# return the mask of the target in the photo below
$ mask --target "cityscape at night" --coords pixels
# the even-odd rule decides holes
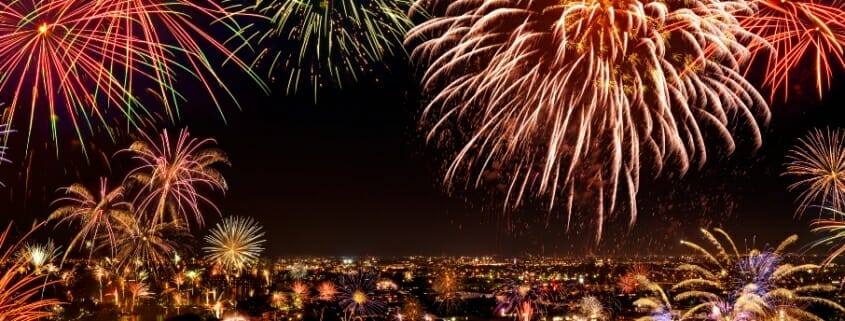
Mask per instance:
[[[613,321],[845,321],[845,0],[1,0],[0,17],[0,321]]]

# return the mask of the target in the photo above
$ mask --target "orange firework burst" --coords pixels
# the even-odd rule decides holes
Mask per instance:
[[[337,294],[337,290],[334,284],[330,281],[324,281],[320,283],[317,289],[319,294],[318,296],[320,300],[329,301],[333,300]]]
[[[764,83],[772,89],[770,96],[772,100],[778,92],[782,92],[784,101],[788,98],[788,93],[792,90],[791,86],[799,84],[804,77],[800,75],[802,70],[812,70],[812,74],[819,99],[830,86],[834,68],[845,69],[844,51],[845,45],[845,2],[838,0],[824,2],[815,0],[755,0],[751,3],[757,7],[752,14],[738,14],[739,20],[742,26],[751,32],[760,35],[766,42],[752,48],[754,57],[766,58]]]
[[[619,280],[618,285],[622,292],[627,294],[631,294],[636,293],[639,286],[640,279],[647,278],[650,271],[648,267],[642,264],[635,264],[630,266],[626,274],[622,275]]]
[[[291,289],[295,299],[301,302],[305,301],[309,298],[310,294],[310,290],[308,286],[304,283],[298,280],[292,284]]]
[[[443,176],[448,189],[461,184],[480,186],[494,169],[506,192],[505,208],[516,207],[534,195],[546,201],[549,211],[561,202],[567,213],[567,227],[574,211],[595,213],[586,219],[595,224],[597,240],[601,236],[603,223],[625,197],[629,202],[630,224],[636,220],[636,201],[642,162],[653,159],[654,171],[659,173],[666,164],[674,164],[683,174],[692,166],[702,166],[708,155],[704,129],[712,129],[712,137],[730,152],[734,147],[732,123],[748,124],[752,142],[759,145],[761,137],[756,121],[768,121],[768,105],[758,91],[739,73],[740,64],[750,53],[744,42],[757,37],[741,28],[733,13],[751,10],[744,1],[715,1],[693,0],[670,5],[653,0],[487,1],[460,0],[449,3],[445,12],[411,30],[407,43],[419,45],[413,50],[412,59],[429,65],[423,77],[423,88],[434,95],[423,116],[429,139],[457,149]]]

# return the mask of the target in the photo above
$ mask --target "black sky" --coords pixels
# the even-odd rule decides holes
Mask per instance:
[[[233,167],[222,169],[231,187],[224,197],[218,197],[223,215],[249,215],[259,220],[267,230],[269,255],[334,255],[491,254],[514,255],[536,254],[579,255],[589,252],[617,255],[643,255],[651,253],[677,253],[680,238],[696,238],[699,226],[723,226],[741,240],[757,235],[761,241],[778,241],[790,233],[801,233],[806,241],[810,215],[800,219],[793,217],[795,194],[785,190],[791,179],[781,177],[786,151],[811,128],[844,126],[841,101],[845,101],[845,85],[840,80],[826,95],[823,103],[814,103],[812,90],[793,102],[771,106],[772,120],[764,130],[764,146],[753,152],[742,137],[734,154],[728,157],[715,147],[705,168],[692,170],[681,178],[669,173],[652,180],[647,173],[639,193],[639,217],[635,226],[628,230],[626,213],[611,221],[598,248],[591,249],[593,228],[574,225],[567,232],[564,219],[554,217],[546,225],[545,210],[528,208],[510,214],[512,229],[503,228],[498,196],[482,191],[445,192],[440,184],[442,152],[426,143],[416,123],[422,107],[414,72],[401,58],[388,64],[391,70],[341,90],[323,89],[315,105],[309,93],[289,98],[279,91],[268,96],[256,89],[245,76],[232,71],[227,76],[242,105],[241,111],[230,104],[223,107],[227,122],[198,94],[186,89],[189,102],[183,106],[183,118],[168,128],[188,127],[195,136],[215,138],[229,155]],[[31,164],[20,154],[21,144],[11,146],[12,165],[0,167],[0,176],[9,185],[0,192],[6,194],[0,212],[5,219],[14,218],[19,226],[26,226],[34,219],[44,219],[49,212],[49,202],[58,196],[56,188],[80,181],[92,186],[101,174],[120,181],[127,170],[127,159],[112,155],[129,144],[130,137],[120,136],[115,143],[103,138],[85,141],[93,155],[85,161],[67,128],[59,128],[64,141],[57,158],[53,147],[34,142],[30,150]],[[220,219],[209,211],[207,221],[211,226]],[[59,228],[52,236],[62,239],[67,229]],[[111,160],[108,167],[100,155]]]

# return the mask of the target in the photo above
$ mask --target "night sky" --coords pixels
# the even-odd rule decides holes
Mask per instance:
[[[380,72],[341,90],[321,89],[316,105],[307,91],[297,96],[286,96],[281,89],[268,96],[254,87],[242,73],[225,73],[242,106],[240,111],[232,103],[224,104],[225,122],[215,108],[187,85],[184,93],[188,98],[180,121],[167,127],[177,129],[187,126],[195,137],[213,137],[229,155],[233,167],[222,169],[230,187],[225,196],[217,195],[223,215],[249,215],[259,220],[267,229],[267,255],[403,255],[426,254],[474,255],[581,255],[589,252],[604,255],[633,255],[680,253],[679,239],[698,237],[697,229],[702,226],[723,226],[740,242],[777,242],[791,233],[800,233],[805,243],[809,238],[807,222],[817,215],[813,211],[801,218],[794,218],[796,194],[785,190],[791,179],[781,176],[787,150],[811,128],[844,126],[841,100],[845,102],[845,84],[842,76],[821,102],[815,102],[813,88],[794,87],[796,100],[771,106],[772,120],[764,130],[764,147],[754,152],[740,136],[737,150],[729,157],[717,148],[711,150],[708,162],[702,169],[694,169],[681,178],[670,172],[653,179],[645,169],[639,195],[639,220],[629,231],[626,212],[610,221],[599,246],[592,246],[593,228],[573,224],[567,233],[563,214],[553,211],[548,221],[545,210],[529,206],[502,217],[501,196],[486,190],[457,190],[449,194],[439,185],[445,153],[427,143],[416,122],[424,104],[416,81],[418,74],[401,58],[387,63],[389,71]],[[58,158],[51,144],[42,144],[45,132],[35,132],[29,158],[22,156],[24,132],[10,145],[13,164],[0,167],[0,180],[6,182],[0,212],[5,221],[13,217],[19,228],[26,228],[33,219],[45,219],[50,210],[49,202],[59,196],[55,189],[80,181],[92,186],[100,175],[120,180],[126,172],[127,157],[114,153],[130,144],[131,138],[124,135],[113,141],[101,137],[82,142],[93,151],[85,160],[69,126],[59,127],[63,139]],[[49,234],[61,240],[67,237],[67,228],[62,226]],[[209,210],[206,229],[220,220]]]

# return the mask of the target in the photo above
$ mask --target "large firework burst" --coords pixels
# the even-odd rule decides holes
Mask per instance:
[[[681,301],[690,299],[697,300],[698,304],[684,313],[682,319],[705,311],[715,320],[738,320],[765,319],[781,316],[789,320],[820,319],[804,308],[810,304],[823,305],[845,312],[845,308],[834,301],[817,296],[819,293],[835,291],[836,287],[825,284],[817,284],[805,285],[801,274],[820,267],[813,264],[793,265],[785,261],[787,254],[786,249],[797,240],[797,236],[793,235],[787,238],[774,248],[761,250],[755,249],[740,253],[731,237],[724,231],[717,228],[715,232],[725,240],[721,242],[714,234],[702,228],[702,233],[715,251],[710,251],[695,243],[685,241],[681,243],[691,248],[704,259],[702,263],[681,264],[677,269],[687,273],[689,277],[673,286],[672,290],[676,292],[675,300]]]
[[[304,89],[313,91],[315,100],[319,88],[328,86],[341,87],[346,83],[369,73],[386,57],[403,51],[401,44],[406,33],[413,25],[405,12],[411,5],[413,0],[298,0],[294,1],[258,0],[246,6],[239,1],[228,0],[233,3],[231,10],[263,18],[264,22],[251,25],[242,31],[261,48],[252,65],[268,71],[268,78],[282,82],[286,87],[286,92],[290,94]]]
[[[505,181],[505,207],[518,206],[534,194],[546,200],[550,210],[562,199],[570,220],[575,204],[593,204],[579,210],[595,209],[596,216],[588,218],[595,223],[598,239],[607,215],[618,207],[617,193],[626,192],[632,224],[636,217],[636,196],[643,159],[652,160],[657,173],[668,163],[677,163],[681,173],[706,161],[705,129],[713,129],[713,137],[724,142],[729,152],[735,147],[730,131],[737,122],[749,126],[750,140],[759,145],[761,137],[754,114],[767,121],[769,112],[762,96],[738,73],[739,61],[750,54],[742,40],[755,37],[740,27],[732,13],[750,9],[744,1],[723,1],[693,0],[669,4],[647,0],[493,1],[461,0],[449,3],[444,14],[410,30],[406,44],[419,44],[412,53],[413,60],[429,64],[422,81],[425,90],[435,95],[422,116],[430,139],[447,145],[457,144],[457,150],[444,174],[448,189],[465,180],[466,185],[481,186],[495,170],[495,179]]]
[[[204,196],[202,188],[225,191],[227,187],[225,179],[212,165],[220,163],[229,164],[226,154],[222,150],[212,147],[216,142],[212,139],[200,139],[192,138],[186,129],[182,129],[176,141],[172,141],[167,131],[163,131],[158,141],[147,135],[143,141],[136,141],[126,151],[141,164],[130,172],[127,179],[141,185],[136,202],[138,216],[149,216],[151,224],[155,225],[168,220],[189,228],[192,218],[200,228],[205,223],[200,205],[205,204],[217,211],[217,208],[211,200]]]
[[[770,100],[779,92],[782,92],[784,100],[788,99],[788,94],[794,90],[792,86],[800,85],[800,81],[809,78],[814,79],[816,89],[820,98],[825,90],[829,88],[834,68],[845,69],[845,49],[845,22],[842,18],[845,14],[845,3],[839,0],[829,1],[805,0],[754,0],[750,2],[755,8],[753,13],[740,13],[738,18],[742,26],[751,32],[760,35],[766,42],[753,47],[754,58],[766,59],[764,71],[766,85],[772,88]],[[812,70],[811,77],[806,77],[799,74],[807,70]]]
[[[107,122],[107,117],[115,113],[108,110],[114,108],[130,122],[140,121],[143,117],[138,114],[139,103],[119,73],[134,74],[144,65],[142,61],[148,57],[143,50],[133,51],[140,45],[137,40],[108,32],[106,26],[109,20],[122,14],[103,2],[79,1],[14,0],[0,4],[0,62],[0,69],[4,74],[0,83],[0,91],[9,94],[11,105],[4,111],[4,122],[12,122],[18,113],[18,109],[28,108],[29,128],[31,132],[36,117],[45,117],[50,120],[55,140],[57,121],[65,117],[76,127],[77,135],[82,136],[82,125],[89,125],[92,120]]]
[[[383,302],[376,297],[376,286],[378,277],[374,272],[354,271],[341,276],[337,294],[340,306],[346,315],[360,317],[373,316],[378,314],[385,310],[386,306]]]
[[[0,70],[4,74],[0,81],[0,91],[8,97],[11,104],[3,113],[3,122],[10,123],[21,117],[28,126],[28,132],[44,120],[50,123],[53,140],[58,140],[57,124],[62,121],[72,125],[79,139],[95,133],[95,127],[104,128],[108,136],[114,138],[112,128],[123,122],[133,128],[150,122],[155,113],[144,108],[149,103],[162,104],[171,121],[178,118],[178,103],[184,99],[176,88],[176,79],[197,78],[217,105],[220,89],[229,93],[203,48],[213,48],[249,72],[249,68],[193,21],[201,14],[210,20],[225,16],[225,12],[214,7],[204,8],[191,1],[180,0],[167,2],[139,0],[90,1],[84,0],[13,0],[0,3]]]
[[[260,224],[256,221],[249,217],[230,216],[224,219],[211,230],[211,234],[205,237],[208,246],[202,248],[206,253],[206,259],[218,263],[226,270],[231,272],[238,271],[255,263],[260,256],[264,249],[262,245],[265,241],[263,237],[264,233]]]
[[[76,221],[82,226],[70,242],[65,257],[77,246],[85,246],[85,241],[107,240],[111,255],[114,256],[114,249],[116,242],[113,224],[127,224],[133,214],[131,204],[123,200],[124,190],[123,185],[112,188],[108,183],[107,178],[100,178],[100,185],[96,193],[92,193],[83,184],[75,184],[61,189],[66,195],[54,201],[53,204],[63,204],[51,213],[48,220],[57,220],[58,224]],[[89,260],[97,245],[93,244],[88,250]]]
[[[819,205],[836,209],[842,209],[845,204],[845,130],[840,129],[826,130],[815,129],[804,137],[799,139],[798,143],[787,155],[786,172],[782,175],[795,176],[800,179],[789,186],[790,190],[800,190],[799,197],[799,206],[797,212],[800,215],[813,205]]]

